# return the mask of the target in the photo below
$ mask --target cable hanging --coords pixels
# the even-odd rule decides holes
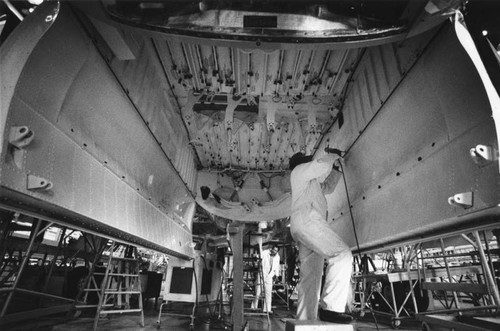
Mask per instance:
[[[343,168],[343,165],[340,159],[338,159],[339,161],[340,171],[341,171],[344,184],[346,193],[346,197],[349,209],[349,212],[350,216],[357,247],[357,252],[359,256],[360,266],[360,271],[363,261],[363,259],[361,255],[361,252],[358,238],[356,228],[352,211],[352,207],[348,191],[348,187],[346,179],[346,175]],[[375,323],[377,330],[379,331],[379,328],[378,323],[372,308],[371,305],[368,305],[368,309],[369,308]],[[364,287],[363,285],[363,289],[364,291]],[[363,307],[360,308],[363,309]]]

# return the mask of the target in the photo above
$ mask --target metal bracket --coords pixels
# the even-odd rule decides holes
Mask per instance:
[[[274,133],[275,132],[276,124],[275,117],[276,107],[268,107],[266,113],[266,120],[267,128],[270,133]]]
[[[253,204],[257,206],[261,206],[261,204],[259,200],[255,198],[252,198],[251,200]]]
[[[464,193],[459,193],[454,195],[454,196],[448,198],[448,203],[453,206],[460,206],[464,208],[469,208],[473,206],[473,192],[462,192]]]
[[[308,113],[308,117],[309,133],[311,134],[315,134],[317,129],[317,123],[316,112],[317,112],[315,107],[310,107]]]
[[[35,191],[33,190],[46,191],[52,189],[53,185],[53,183],[45,179],[44,178],[29,174],[27,177],[27,189],[30,190]]]
[[[241,229],[237,226],[230,226],[228,225],[226,229],[228,234],[235,234],[239,232],[240,230]]]
[[[474,162],[479,165],[485,165],[493,162],[494,160],[493,148],[485,145],[480,144],[475,147],[470,149],[470,154]]]
[[[30,130],[27,126],[15,126],[10,128],[9,140],[9,144],[13,145],[19,149],[21,149],[25,147],[30,144],[34,137],[34,132]]]

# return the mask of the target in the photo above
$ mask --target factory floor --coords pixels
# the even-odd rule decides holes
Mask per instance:
[[[160,319],[161,323],[158,325],[158,307],[154,308],[154,299],[146,303],[144,313],[145,327],[140,327],[140,315],[136,313],[119,315],[115,314],[100,318],[98,325],[98,330],[106,331],[125,330],[129,331],[136,330],[158,330],[178,331],[191,330],[195,331],[216,330],[231,330],[229,315],[221,316],[215,311],[216,306],[198,307],[192,330],[190,326],[191,322],[189,315],[192,309],[192,304],[180,303],[167,307],[168,314],[184,314],[188,316],[177,316],[162,314]],[[93,329],[94,318],[91,312],[83,313],[79,318],[69,321],[62,318],[44,318],[37,321],[8,326],[5,330],[14,331],[28,330],[41,331],[85,331]],[[295,312],[293,306],[289,309],[284,305],[273,307],[274,313],[270,318],[270,324],[265,316],[245,316],[246,330],[253,331],[265,330],[284,331],[287,319],[293,319]],[[377,316],[377,324],[368,312],[363,319],[357,319],[353,322],[354,330],[360,331],[383,330],[392,330],[391,319]],[[413,320],[402,320],[398,330],[404,331],[411,330],[422,330],[421,324]]]

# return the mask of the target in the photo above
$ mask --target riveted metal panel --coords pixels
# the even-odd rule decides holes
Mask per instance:
[[[411,68],[422,53],[428,44],[431,39],[436,35],[438,31],[441,27],[437,27],[429,30],[414,37],[392,44],[396,55],[399,66],[399,70],[402,74],[406,74]]]
[[[0,143],[1,153],[6,153],[6,141],[4,141],[5,127],[9,107],[16,87],[15,83],[19,78],[25,65],[28,60],[31,53],[45,33],[49,30],[59,13],[60,7],[59,2],[44,3],[37,7],[37,11],[26,17],[24,24],[16,28],[16,32],[10,34],[10,36],[2,45],[0,49],[0,67],[0,76],[2,79],[2,83],[0,87],[1,100],[0,107]]]
[[[374,47],[367,49],[355,72],[342,110],[344,115],[344,127],[338,131],[338,126],[335,126],[323,143],[328,142],[329,145],[334,145],[346,150],[364,131],[365,127],[381,108],[389,95],[416,61],[432,37],[437,33],[437,28],[402,42]]]
[[[90,169],[90,178],[88,178],[90,189],[90,197],[91,213],[95,219],[106,219],[106,213],[104,201],[101,197],[105,196],[104,177],[104,172],[102,168],[102,164],[96,162],[92,162],[89,167]],[[111,225],[119,227],[119,218],[114,218],[115,223]]]
[[[88,59],[91,51],[91,44],[88,39],[84,38],[83,31],[67,26],[64,30],[65,39],[60,39],[56,36],[58,28],[66,13],[64,6],[61,6],[61,10],[54,24],[44,37],[40,42],[44,46],[35,48],[24,70],[23,75],[29,75],[38,79],[23,79],[23,89],[22,93],[24,102],[29,105],[36,106],[39,113],[52,122],[56,122],[63,105],[66,100],[67,91],[71,88],[74,78]],[[36,60],[43,58],[43,65],[36,65]],[[69,40],[71,40],[71,48],[69,45]],[[29,73],[25,72],[29,69]]]
[[[119,209],[118,196],[118,186],[114,176],[110,171],[106,171],[108,172],[104,172],[104,178],[103,183],[105,188],[104,199],[103,199],[106,212],[106,219],[118,219],[119,212],[118,207]],[[128,231],[128,228],[123,230]]]
[[[59,206],[100,222],[115,229],[117,233],[124,232],[123,238],[119,235],[118,239],[122,239],[128,234],[142,238],[179,253],[185,254],[190,253],[182,247],[166,245],[169,235],[186,241],[190,240],[190,233],[178,224],[174,233],[169,233],[170,223],[177,223],[160,211],[93,157],[84,149],[77,145],[50,123],[31,110],[18,108],[9,116],[8,127],[21,123],[26,118],[34,119],[33,123],[30,128],[35,132],[36,138],[33,143],[26,147],[26,162],[21,170],[7,157],[2,164],[1,182],[3,187],[16,191],[48,203],[47,210],[52,204]],[[53,183],[53,188],[46,191],[29,191],[26,186],[26,179],[28,174],[38,174]],[[81,224],[80,226],[99,231],[99,226],[98,224]],[[49,149],[55,152],[43,153]],[[162,232],[163,238],[157,235]]]
[[[160,229],[167,224],[176,222],[165,210],[180,197],[185,201],[188,191],[168,162],[144,124],[90,42],[66,8],[60,13],[58,20],[39,42],[31,54],[18,81],[8,82],[16,85],[6,123],[1,123],[6,129],[3,139],[8,140],[9,129],[13,126],[25,125],[34,132],[34,140],[20,151],[20,162],[14,162],[12,154],[14,150],[10,147],[2,151],[0,179],[2,203],[13,205],[24,205],[26,210],[62,223],[66,223],[123,240],[184,256],[193,254],[189,249],[178,246],[172,247],[165,244],[172,235],[188,240],[192,234],[179,225],[174,235]],[[53,183],[53,188],[46,190],[32,190],[27,188],[27,175],[36,175]],[[33,82],[44,76],[44,69],[51,78],[60,77],[66,83],[65,88],[49,82],[40,86]]]
[[[344,161],[344,169],[358,237],[362,248],[368,249],[438,234],[459,229],[494,225],[500,214],[498,203],[500,199],[500,177],[493,162],[485,165],[475,164],[470,155],[470,149],[482,144],[497,149],[495,129],[491,116],[491,109],[478,76],[470,60],[459,44],[451,27],[446,27],[440,31],[419,60],[397,86],[361,133],[352,144]],[[343,182],[330,197],[330,215],[335,219],[332,226],[336,229],[355,246],[354,236]],[[449,204],[448,199],[456,193],[473,192],[473,206],[469,208]],[[343,134],[341,128],[335,135]]]
[[[494,130],[490,121],[483,126],[474,129],[419,161],[415,159],[412,164],[406,164],[398,169],[400,174],[386,177],[362,191],[356,185],[360,184],[355,178],[360,172],[353,164],[359,160],[348,158],[345,163],[345,169],[354,220],[359,241],[362,249],[387,246],[401,242],[417,240],[422,237],[435,236],[446,233],[485,226],[496,226],[500,212],[498,202],[500,198],[500,177],[493,164],[486,167],[478,167],[470,158],[468,152],[471,142],[476,140],[489,141]],[[345,238],[350,238],[350,244],[355,248],[354,233],[349,214],[349,208],[345,200],[345,192],[342,184],[329,200],[332,204],[333,227]],[[448,199],[454,195],[463,192],[474,192],[474,207],[466,208],[449,204]]]
[[[401,75],[399,71],[399,65],[392,45],[385,45],[371,48],[367,50],[354,75],[343,110],[346,126],[342,140],[342,145],[347,145],[354,140],[365,127],[396,85],[401,80]]]
[[[71,17],[67,12],[49,33],[46,39],[42,40],[39,49],[35,49],[33,56],[27,68],[46,68],[51,67],[52,71],[65,70],[65,66],[50,65],[46,67],[46,61],[64,62],[62,58],[68,49],[75,50],[72,58],[66,60],[79,68],[68,84],[70,89],[60,91],[67,94],[63,104],[29,104],[42,113],[49,111],[58,113],[57,121],[60,128],[86,148],[96,157],[107,165],[134,187],[139,188],[141,193],[157,202],[161,199],[162,203],[176,200],[171,190],[167,190],[163,177],[167,176],[170,185],[175,184],[179,187],[174,191],[186,191],[174,170],[164,172],[165,166],[169,168],[167,157],[162,152],[150,130],[130,101],[96,50],[86,45],[86,49],[78,52],[79,43],[74,43],[66,37],[66,32],[80,29],[71,21]],[[28,94],[32,72],[26,69],[19,93],[24,96]],[[54,54],[50,61],[44,55],[45,48],[50,48]],[[48,94],[55,94],[50,84],[45,86]],[[147,168],[141,160],[149,159]],[[76,32],[68,36],[85,36]],[[86,59],[80,67],[81,58]],[[143,155],[139,157],[133,156],[138,153]],[[153,182],[148,184],[152,175]],[[28,98],[25,102],[32,102]]]
[[[197,173],[185,167],[180,167],[177,159],[180,155],[191,158],[191,162],[195,163],[194,154],[182,147],[188,145],[188,137],[180,116],[180,110],[166,92],[164,87],[169,85],[168,79],[156,54],[155,46],[150,39],[144,39],[141,44],[139,56],[133,61],[121,61],[115,58],[111,63],[111,68],[119,78],[135,106],[154,135],[161,147],[176,166],[176,170],[187,185]],[[179,150],[183,150],[189,154],[179,153]],[[189,185],[191,191],[195,188]]]

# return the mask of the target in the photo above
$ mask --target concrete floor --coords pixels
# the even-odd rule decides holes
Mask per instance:
[[[190,330],[190,317],[161,315],[161,323],[158,327],[158,310],[154,308],[154,301],[149,301],[145,309],[145,326],[141,328],[139,314],[109,315],[99,320],[98,329],[103,331],[120,330],[126,331],[139,330],[158,330],[179,331]],[[1,330],[18,331],[30,330],[41,331],[83,331],[92,330],[94,320],[91,311],[83,314],[77,319],[68,322],[61,318],[43,319],[33,322],[11,326]],[[294,309],[287,310],[285,306],[278,306],[273,308],[274,312],[269,324],[265,316],[244,316],[248,324],[247,330],[254,331],[266,330],[279,331],[285,331],[286,319],[294,319]],[[217,330],[231,330],[229,315],[219,317],[213,306],[198,309],[192,330],[196,331]],[[378,325],[374,323],[371,315],[367,313],[363,319],[358,319],[353,322],[354,329],[358,331],[385,330],[393,330],[390,324],[390,319],[377,316]],[[421,324],[411,320],[402,320],[402,324],[398,330],[405,331],[422,329]],[[188,304],[177,303],[169,308],[176,309],[170,311],[189,315],[192,305]]]

